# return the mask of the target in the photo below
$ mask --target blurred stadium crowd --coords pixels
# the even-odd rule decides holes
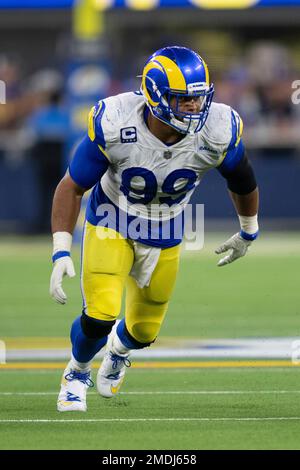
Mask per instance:
[[[14,222],[22,208],[6,209],[14,212],[14,217],[10,217],[3,206],[0,212],[0,230],[7,232],[21,230],[33,233],[41,233],[49,231],[49,226],[51,202],[54,190],[66,167],[67,158],[66,145],[69,127],[69,116],[66,96],[65,57],[49,58],[49,64],[45,59],[41,65],[32,67],[30,54],[21,56],[17,50],[8,52],[0,47],[0,80],[4,81],[6,86],[6,104],[0,106],[0,163],[2,178],[0,175],[1,197],[6,198],[10,190],[8,183],[9,178],[14,178],[15,188],[18,189],[18,178],[23,181],[26,176],[26,169],[31,168],[27,186],[34,186],[34,200],[39,201],[35,208],[20,226]],[[228,103],[241,114],[244,122],[244,140],[250,150],[261,158],[271,155],[280,158],[297,157],[299,152],[300,106],[292,103],[292,84],[300,75],[300,51],[286,41],[282,41],[274,35],[265,39],[242,40],[240,45],[236,34],[208,30],[201,35],[193,34],[185,38],[184,44],[197,50],[207,61],[216,90],[214,101]],[[163,44],[153,36],[144,47],[140,44],[133,60],[132,55],[120,54],[116,50],[111,54],[112,70],[109,95],[137,88],[139,82],[135,77],[140,72],[147,55]],[[173,43],[178,43],[178,37],[174,34]],[[26,188],[23,202],[26,206]],[[179,43],[183,43],[181,34]],[[169,44],[173,40],[168,38]]]

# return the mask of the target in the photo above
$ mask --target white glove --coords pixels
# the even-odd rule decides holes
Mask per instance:
[[[66,304],[67,297],[65,293],[62,288],[62,282],[65,275],[71,277],[75,277],[75,271],[72,259],[71,260],[70,254],[72,242],[72,235],[68,232],[54,232],[53,235],[53,256],[54,262],[53,269],[50,281],[50,294],[58,303],[62,304]]]
[[[251,240],[247,240],[241,237],[240,233],[237,233],[229,239],[217,249],[215,251],[216,254],[220,254],[229,251],[227,250],[232,250],[230,254],[224,257],[218,262],[218,266],[223,266],[230,263],[243,256],[247,253],[248,249],[252,242]]]
[[[50,294],[57,302],[61,304],[65,304],[67,300],[67,297],[65,293],[62,288],[62,284],[63,278],[66,275],[72,278],[75,276],[75,271],[74,267],[73,262],[70,256],[65,256],[60,258],[55,261],[50,281]]]

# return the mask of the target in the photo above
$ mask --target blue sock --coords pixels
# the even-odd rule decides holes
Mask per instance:
[[[87,337],[82,330],[81,325],[81,315],[74,320],[72,325],[70,334],[72,345],[72,353],[75,359],[79,362],[85,363],[90,361],[101,349],[105,345],[107,341],[107,336],[105,336],[100,339],[95,339]]]
[[[124,346],[130,349],[141,349],[150,345],[150,343],[141,343],[136,340],[131,336],[127,330],[125,323],[125,318],[123,318],[119,323],[117,327],[117,334],[120,340]]]

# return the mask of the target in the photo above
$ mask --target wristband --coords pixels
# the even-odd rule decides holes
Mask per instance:
[[[59,251],[55,253],[52,257],[52,261],[53,263],[58,259],[63,257],[70,256],[70,252],[68,251]]]
[[[258,219],[257,215],[253,216],[244,216],[238,215],[239,219],[242,237],[246,239],[246,235],[257,235],[253,238],[247,238],[250,239],[255,239],[257,236],[259,229],[258,223]]]
[[[71,251],[72,239],[72,235],[68,232],[57,232],[53,233],[53,255],[54,255],[58,252],[69,252]]]
[[[257,231],[257,232],[253,234],[249,234],[245,232],[242,229],[240,232],[240,236],[245,240],[249,241],[253,241],[254,240],[258,237],[259,231]]]

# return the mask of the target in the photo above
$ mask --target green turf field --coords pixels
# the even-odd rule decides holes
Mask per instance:
[[[58,414],[55,410],[56,398],[61,371],[57,369],[6,370],[4,365],[0,373],[0,449],[78,449],[277,449],[300,448],[300,412],[299,408],[300,388],[300,369],[296,367],[238,367],[238,361],[236,367],[186,368],[174,368],[130,369],[121,395],[112,401],[99,398],[94,390],[90,391],[88,413]],[[198,253],[183,253],[176,289],[161,334],[161,338],[222,338],[300,336],[300,301],[299,278],[300,253],[299,234],[285,234],[262,235],[248,256],[229,266],[216,268],[218,257],[212,252],[229,234],[207,237],[204,250]],[[1,285],[0,340],[38,339],[42,343],[50,338],[67,339],[72,318],[80,313],[81,303],[79,284],[79,249],[74,250],[78,278],[66,280],[65,287],[70,300],[66,306],[57,305],[48,297],[48,287],[51,270],[51,240],[13,240],[3,239],[0,245],[0,267]]]
[[[298,234],[270,236],[263,235],[247,256],[229,266],[218,268],[216,264],[218,257],[212,252],[229,234],[211,237],[207,235],[204,251],[190,252],[182,256],[180,270],[176,287],[161,335],[172,336],[216,338],[255,336],[296,336],[300,334],[300,301],[299,278],[300,243]],[[0,245],[0,257],[1,337],[32,336],[68,336],[70,323],[74,317],[81,313],[81,297],[79,283],[79,250],[74,249],[74,258],[76,262],[77,276],[74,280],[66,279],[65,285],[69,300],[68,305],[60,306],[51,300],[48,293],[51,270],[51,244],[49,238],[49,244],[42,242],[12,243],[3,241]]]
[[[2,372],[0,393],[1,409],[0,427],[2,435],[1,449],[190,449],[300,449],[299,370],[289,369],[218,369],[205,370],[166,369],[156,370],[131,370],[122,390],[122,394],[111,400],[101,398],[91,389],[88,398],[88,413],[59,414],[54,410],[60,373],[56,371]],[[8,396],[2,392],[13,392]],[[28,395],[23,393],[35,392]]]

